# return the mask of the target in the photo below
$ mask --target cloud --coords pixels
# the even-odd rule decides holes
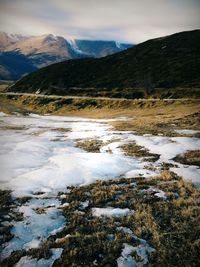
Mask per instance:
[[[12,33],[16,32],[24,34],[40,34],[51,33],[68,37],[90,39],[104,39],[108,40],[113,39],[121,41],[138,43],[147,39],[169,34],[180,31],[189,30],[199,28],[200,24],[199,14],[200,12],[200,2],[197,0],[113,0],[49,0],[0,0],[0,30]]]

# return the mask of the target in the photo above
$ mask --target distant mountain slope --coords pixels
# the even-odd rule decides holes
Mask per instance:
[[[10,88],[11,91],[22,92],[36,92],[39,88],[42,93],[67,95],[71,94],[76,95],[101,95],[124,96],[133,97],[135,88],[142,88],[148,91],[157,88],[186,87],[200,87],[200,78],[199,74],[200,64],[200,30],[193,30],[195,31],[183,32],[160,38],[149,40],[125,51],[113,55],[98,59],[83,59],[66,61],[43,68],[23,78]]]
[[[20,40],[24,40],[29,37],[27,37],[17,34],[8,34],[4,32],[0,32],[0,51],[2,51],[7,48],[7,47],[16,43],[17,42],[22,41]]]
[[[96,57],[100,57],[112,54],[123,50],[131,46],[124,44],[119,44],[113,41],[98,41],[76,40],[71,39],[67,40],[64,38],[59,36],[55,36],[51,34],[39,36],[32,36],[10,35],[6,33],[0,33],[0,52],[6,52],[17,53],[24,55],[27,59],[29,63],[26,70],[26,64],[24,67],[25,72],[21,74],[29,73],[29,64],[32,64],[32,68],[39,68],[55,63],[65,60],[81,58]],[[20,78],[20,76],[16,76],[15,72],[12,76],[12,71],[10,71],[9,76],[13,79]],[[1,71],[5,66],[0,66],[0,71],[0,75],[6,80],[7,74],[4,78],[4,72]],[[12,68],[17,69],[19,65],[13,65]],[[1,56],[4,54],[0,54],[0,58]]]
[[[29,59],[23,55],[17,52],[4,52],[0,53],[0,80],[14,80],[19,78],[17,77],[20,77],[31,72],[35,71],[37,68],[33,66]]]
[[[76,44],[79,49],[85,53],[90,55],[92,57],[97,58],[102,57],[116,53],[124,50],[133,46],[134,45],[120,43],[113,41],[103,41],[99,40],[95,41],[87,40],[75,40]]]
[[[78,58],[83,57],[83,56],[88,57],[88,55],[82,55],[81,53],[77,53],[70,44],[69,42],[62,37],[56,36],[49,34],[50,35],[34,36],[33,36],[24,40],[22,40],[11,45],[6,48],[5,51],[18,51],[22,54],[24,55],[31,60],[32,64],[38,68],[40,68],[48,65],[54,63],[62,61],[68,59]]]

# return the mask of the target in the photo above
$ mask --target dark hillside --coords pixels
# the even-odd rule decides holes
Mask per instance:
[[[39,88],[41,92],[49,94],[72,95],[96,95],[122,97],[142,97],[157,88],[167,89],[170,88],[183,88],[182,94],[185,88],[200,88],[200,78],[199,74],[200,64],[200,30],[193,30],[195,31],[183,32],[160,38],[149,40],[117,54],[98,59],[82,59],[66,61],[43,68],[23,78],[10,88],[10,91],[23,92],[36,92]]]

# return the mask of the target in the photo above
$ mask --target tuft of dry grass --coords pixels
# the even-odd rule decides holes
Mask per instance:
[[[99,153],[100,151],[100,149],[103,143],[101,140],[85,140],[83,141],[79,141],[76,143],[76,147],[86,150],[88,152]]]
[[[191,165],[193,165],[200,166],[200,150],[195,150],[193,151],[187,151],[186,153],[177,155],[173,160],[174,160],[182,164]]]
[[[131,142],[133,143],[125,144],[121,147],[122,149],[125,153],[125,155],[137,157],[141,157],[146,161],[154,162],[158,160],[160,156],[161,155],[157,154],[150,153],[148,149],[142,146],[137,145],[135,142]]]

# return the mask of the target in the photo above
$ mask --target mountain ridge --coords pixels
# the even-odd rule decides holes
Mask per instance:
[[[2,65],[0,65],[0,79],[19,79],[20,77],[18,74],[16,77],[16,71],[14,74],[8,65],[2,63],[1,57],[5,58],[7,55],[7,53],[14,53],[17,57],[24,56],[27,58],[28,65],[26,70],[25,64],[22,69],[19,70],[20,75],[24,75],[30,72],[29,64],[32,64],[32,69],[44,67],[54,63],[60,62],[66,60],[78,58],[95,57],[101,57],[110,54],[118,52],[131,46],[132,45],[126,44],[121,44],[121,48],[115,41],[95,41],[66,39],[61,36],[56,36],[52,34],[47,34],[39,36],[24,36],[17,34],[8,34],[0,31],[0,60]],[[14,69],[21,68],[21,65],[16,64],[11,68]]]

